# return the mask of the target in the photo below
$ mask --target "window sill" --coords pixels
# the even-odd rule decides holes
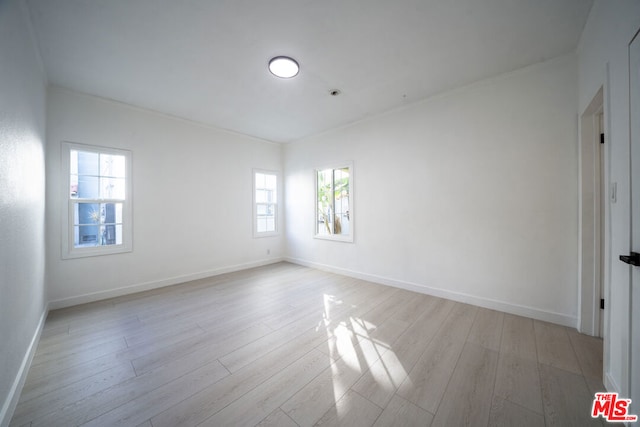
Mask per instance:
[[[280,235],[280,233],[276,232],[265,232],[263,233],[255,233],[253,234],[253,238],[276,237]]]
[[[132,248],[119,246],[120,247],[114,248],[97,247],[81,248],[73,249],[72,251],[68,252],[62,254],[62,259],[74,259],[100,256],[109,255],[132,252]]]
[[[347,236],[335,235],[314,235],[314,239],[326,240],[344,242],[349,243],[353,243],[354,240],[352,235]]]

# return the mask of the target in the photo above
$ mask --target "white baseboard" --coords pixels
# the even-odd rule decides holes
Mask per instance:
[[[604,383],[605,389],[609,392],[614,392],[619,394],[623,396],[621,389],[618,385],[614,378],[613,378],[609,372],[606,372],[604,378]]]
[[[296,264],[364,280],[376,283],[404,289],[443,298],[526,317],[561,325],[573,328],[577,328],[577,317],[535,308],[477,296],[435,288],[419,284],[361,272],[328,265],[291,257],[285,257],[283,260]]]
[[[0,410],[0,427],[8,427],[16,407],[30,367],[37,348],[42,331],[49,311],[48,306],[46,306],[42,313],[37,327],[17,373],[15,379],[3,404]]]
[[[155,281],[146,282],[114,289],[86,294],[52,301],[49,302],[49,309],[53,310],[77,305],[106,299],[159,288],[215,276],[222,274],[258,267],[276,263],[283,261],[283,258],[277,257],[246,263],[223,267],[197,273],[173,277]]]

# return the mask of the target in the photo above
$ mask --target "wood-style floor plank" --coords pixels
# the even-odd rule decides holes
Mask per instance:
[[[510,314],[504,314],[503,329],[500,352],[504,354],[511,354],[523,358],[532,360],[538,362],[536,346],[536,340],[534,326],[534,320]]]
[[[286,263],[280,263],[50,312],[10,426],[128,426],[155,427],[239,425],[377,425],[468,425],[479,426],[598,425],[600,420],[591,420],[589,411],[594,392],[602,390],[602,341],[560,326]]]
[[[159,412],[210,385],[229,375],[228,371],[216,360],[207,364],[152,391],[139,396],[94,419],[83,425],[90,426],[125,426],[136,425],[143,422]]]
[[[328,367],[329,363],[326,355],[314,349],[290,365],[287,369],[283,370],[241,397],[199,425],[208,426],[255,425],[284,403],[291,395],[291,390],[298,390]]]
[[[257,427],[298,427],[298,425],[280,409],[278,408],[258,424]]]
[[[581,375],[581,370],[567,332],[567,328],[561,326],[539,321],[534,321],[534,328],[536,336],[537,350],[538,359],[539,363],[555,367]]]
[[[462,319],[467,319],[475,315],[475,308],[468,306],[448,301],[437,301],[427,310],[423,311],[418,320],[414,323],[395,341],[391,345],[392,350],[384,353],[378,361],[373,364],[354,386],[354,390],[380,407],[384,408],[404,381],[431,339],[441,327],[444,320],[452,313],[454,317],[460,312]],[[466,325],[465,320],[460,323]]]
[[[459,304],[449,315],[442,324],[435,338],[430,342],[422,355],[398,390],[397,394],[412,402],[431,413],[435,413],[440,403],[457,363],[477,314],[477,309],[470,306]]]
[[[528,409],[539,414],[543,414],[542,399],[542,395],[539,376],[538,364],[533,360],[522,358],[512,354],[506,353],[499,356],[494,393],[497,396]]]
[[[545,427],[544,415],[534,412],[510,402],[495,395],[491,410],[489,422],[489,427],[511,427],[515,426],[522,427]]]
[[[479,345],[494,351],[499,351],[500,349],[504,315],[505,314],[500,312],[483,308],[480,308],[477,314],[472,328],[467,339],[468,341]]]
[[[591,418],[591,412],[593,396],[588,389],[585,380],[581,375],[551,366],[540,364],[540,374],[546,426],[601,426],[600,420]]]
[[[603,347],[602,339],[588,336],[579,333],[575,330],[568,330],[568,334],[578,360],[583,375],[588,378],[601,380],[603,373],[603,353],[599,350]]]
[[[374,425],[376,427],[420,427],[432,425],[433,415],[425,410],[395,394]]]
[[[37,396],[30,400],[22,401],[14,413],[14,421],[19,423],[36,418],[42,418],[54,412],[60,407],[64,407],[82,399],[84,396],[93,394],[134,377],[135,373],[129,362],[126,362],[119,365],[65,386],[50,390],[50,392],[56,391],[48,399],[38,399]]]
[[[381,409],[355,392],[350,390],[335,403],[322,417],[315,425],[318,426],[325,426],[329,427],[336,426],[364,427],[371,426],[379,416],[383,409]],[[305,421],[304,423],[297,423],[301,426],[308,425]]]
[[[435,427],[442,426],[463,426],[487,425],[490,413],[495,376],[497,365],[498,353],[467,341],[465,346],[431,425]]]

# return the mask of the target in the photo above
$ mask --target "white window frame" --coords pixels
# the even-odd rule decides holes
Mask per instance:
[[[340,163],[334,164],[325,167],[321,167],[314,169],[314,209],[314,228],[313,232],[314,238],[319,239],[336,241],[352,243],[354,240],[354,185],[354,167],[353,162],[344,162]],[[318,172],[329,169],[334,170],[348,168],[349,170],[349,185],[348,189],[349,193],[349,234],[318,234],[318,225],[319,221],[318,212]]]
[[[62,216],[62,232],[61,236],[62,254],[62,259],[70,259],[113,254],[131,252],[133,248],[132,235],[133,218],[132,211],[132,151],[63,141],[61,152]],[[70,154],[73,150],[106,154],[121,155],[125,157],[125,199],[74,199],[70,197],[71,175]],[[123,207],[122,218],[122,244],[86,247],[76,248],[74,244],[74,204],[88,201],[96,203],[122,203]]]
[[[252,215],[253,231],[253,237],[256,238],[275,236],[279,235],[279,203],[278,203],[280,196],[280,176],[277,171],[261,169],[252,169],[252,199],[253,211]],[[276,194],[275,201],[268,204],[274,206],[274,212],[275,230],[273,231],[258,232],[257,230],[258,208],[257,210],[258,204],[256,200],[256,174],[274,175],[276,178]]]

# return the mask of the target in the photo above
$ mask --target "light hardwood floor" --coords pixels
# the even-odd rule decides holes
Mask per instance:
[[[51,312],[47,320],[11,426],[254,426],[358,425],[437,426],[582,426],[602,423],[589,417],[594,392],[602,390],[602,340],[582,335],[568,328],[284,263],[263,267]]]

